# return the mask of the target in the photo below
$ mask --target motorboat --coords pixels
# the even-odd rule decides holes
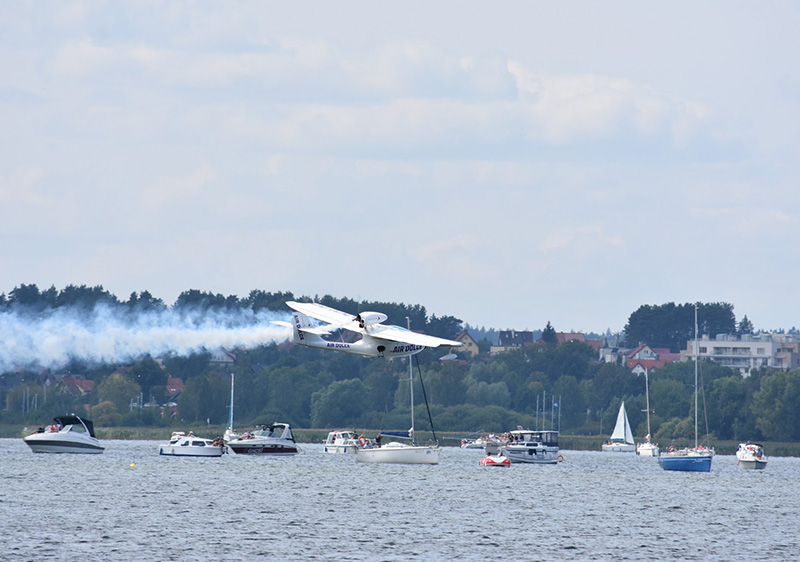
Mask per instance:
[[[485,450],[487,444],[490,443],[501,444],[500,439],[493,434],[492,434],[474,439],[462,439],[460,447],[464,449],[480,449]]]
[[[181,432],[173,432],[169,442],[159,446],[159,454],[170,456],[205,457],[220,457],[223,455],[225,446],[224,442],[220,437],[213,440],[195,436],[191,430],[188,434]]]
[[[762,469],[766,468],[767,462],[767,457],[763,450],[763,445],[748,442],[739,444],[736,454],[738,465],[743,468],[750,469]]]
[[[557,464],[560,460],[558,441],[558,431],[552,430],[531,430],[518,428],[507,433],[507,441],[499,449],[499,453],[510,459],[511,463]],[[487,447],[487,453],[491,451]]]
[[[623,401],[620,406],[614,430],[608,441],[602,445],[602,452],[635,452],[636,448],[629,420],[628,419],[626,409]]]
[[[638,444],[636,449],[636,453],[638,456],[649,457],[658,457],[660,454],[660,449],[658,444],[651,442],[648,435],[646,440]]]
[[[512,465],[510,459],[502,455],[493,455],[490,453],[484,457],[480,459],[479,464],[482,466],[499,466],[508,467]]]
[[[37,432],[25,437],[24,442],[36,453],[70,453],[93,454],[103,453],[104,449],[95,435],[92,421],[73,414],[55,417],[52,424],[46,427],[40,427]]]
[[[258,454],[281,455],[296,454],[299,450],[292,434],[290,426],[286,423],[277,422],[269,425],[257,425],[254,429],[229,440],[227,444],[229,449],[238,454]]]
[[[359,436],[357,432],[353,431],[331,431],[323,442],[324,452],[335,454],[355,454],[359,447],[367,446],[371,442],[363,435]]]

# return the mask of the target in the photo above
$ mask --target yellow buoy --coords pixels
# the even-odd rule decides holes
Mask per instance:
[[[136,464],[135,463],[131,463],[130,466],[131,467],[136,467]]]

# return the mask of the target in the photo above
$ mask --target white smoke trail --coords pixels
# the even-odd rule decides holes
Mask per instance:
[[[147,355],[158,357],[167,354],[183,356],[198,352],[283,341],[289,337],[287,329],[268,323],[272,320],[287,320],[289,315],[266,311],[255,313],[248,309],[229,312],[203,310],[174,312],[170,311],[130,313],[118,308],[98,306],[85,314],[62,308],[44,312],[32,319],[29,315],[12,312],[0,312],[0,374],[18,368],[31,368],[42,367],[56,369],[76,359],[94,363],[122,363],[131,362]]]

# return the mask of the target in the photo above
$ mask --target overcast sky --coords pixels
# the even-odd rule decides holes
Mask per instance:
[[[430,314],[455,316],[475,326],[540,330],[549,320],[558,331],[619,331],[639,305],[728,301],[758,329],[800,326],[800,63],[800,5],[796,2],[523,2],[5,2],[0,3],[0,294],[26,282],[59,289],[69,284],[101,285],[122,299],[146,289],[169,304],[188,288],[244,297],[253,289],[425,305]]]

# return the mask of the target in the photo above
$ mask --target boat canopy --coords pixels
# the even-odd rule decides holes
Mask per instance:
[[[62,426],[73,425],[84,426],[91,437],[95,437],[93,426],[93,422],[90,420],[82,418],[73,414],[71,415],[67,415],[55,417],[54,420]]]

